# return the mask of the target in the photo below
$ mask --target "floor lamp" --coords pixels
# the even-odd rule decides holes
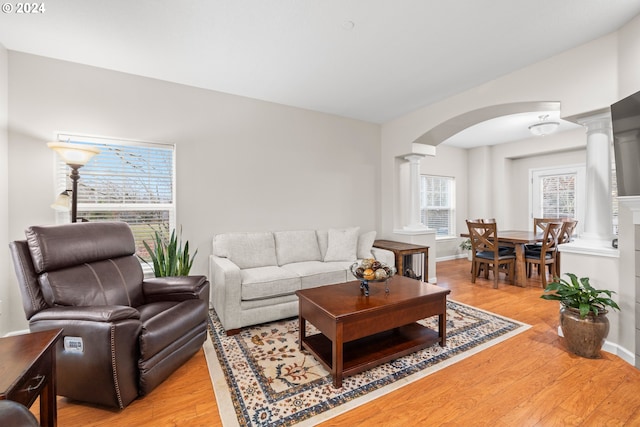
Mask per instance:
[[[60,142],[48,142],[48,147],[52,149],[61,156],[62,160],[71,168],[71,172],[70,177],[72,181],[71,200],[71,222],[74,223],[77,221],[77,184],[80,176],[77,170],[85,165],[91,158],[101,151],[97,148],[85,145]]]

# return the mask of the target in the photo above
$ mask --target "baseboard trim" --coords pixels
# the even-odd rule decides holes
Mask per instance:
[[[605,340],[603,345],[602,350],[617,356],[626,362],[635,367],[635,353],[634,353],[619,345],[615,343]],[[563,333],[561,328],[559,325],[557,329],[558,336],[563,337]]]

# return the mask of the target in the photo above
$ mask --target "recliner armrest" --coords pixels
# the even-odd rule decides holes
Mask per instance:
[[[134,308],[127,306],[99,306],[81,307],[77,306],[65,307],[54,307],[43,310],[35,314],[29,321],[34,322],[50,320],[59,321],[77,320],[101,322],[115,322],[127,319],[133,319],[135,320],[140,318],[140,313]]]
[[[209,283],[206,277],[201,275],[195,275],[193,276],[178,276],[154,278],[145,279],[142,284],[143,293],[145,296],[145,302],[172,301],[180,301],[192,299],[200,299],[208,302],[209,296]]]

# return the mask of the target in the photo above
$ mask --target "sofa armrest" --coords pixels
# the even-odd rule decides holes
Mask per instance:
[[[209,276],[211,279],[211,291],[210,302],[222,324],[225,330],[237,329],[241,327],[241,279],[240,268],[229,259],[220,257],[214,255],[210,255],[209,264]]]
[[[178,276],[154,278],[145,279],[142,284],[143,292],[146,302],[171,301],[181,301],[191,299],[200,299],[208,303],[209,297],[209,283],[206,277],[201,275],[195,276]]]
[[[395,264],[395,256],[393,252],[389,250],[375,247],[372,247],[371,251],[375,259],[387,265],[397,267]]]

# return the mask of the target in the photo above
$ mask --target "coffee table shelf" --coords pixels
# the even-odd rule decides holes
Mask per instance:
[[[425,327],[417,323],[413,323],[352,341],[343,344],[343,367],[342,372],[344,376],[349,376],[369,369],[376,366],[428,347],[441,341],[436,331]],[[304,338],[303,347],[313,354],[327,370],[332,371],[332,341],[320,333]]]

